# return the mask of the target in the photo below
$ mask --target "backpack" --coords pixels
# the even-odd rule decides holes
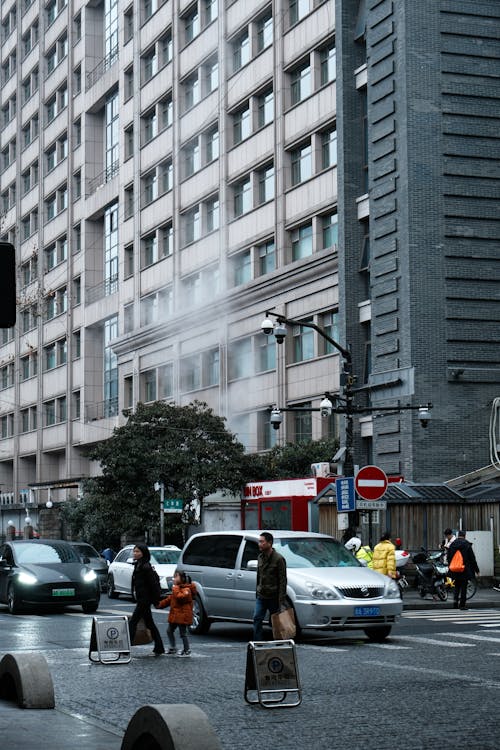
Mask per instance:
[[[465,570],[465,566],[463,556],[460,550],[461,549],[457,549],[454,554],[452,559],[449,565],[449,571],[453,573],[463,573]]]

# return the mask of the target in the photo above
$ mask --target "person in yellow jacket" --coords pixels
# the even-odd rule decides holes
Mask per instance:
[[[365,566],[372,567],[372,563],[373,553],[371,549],[368,545],[362,545],[361,540],[357,537],[353,537],[345,543],[345,548],[352,552],[355,557]]]
[[[396,567],[395,548],[390,539],[390,532],[385,532],[381,537],[380,542],[374,547],[372,565],[373,570],[383,574],[392,578],[396,578]]]

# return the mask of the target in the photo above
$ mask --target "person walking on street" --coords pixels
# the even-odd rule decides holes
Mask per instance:
[[[132,589],[135,595],[136,606],[129,622],[130,640],[132,645],[133,643],[138,623],[142,618],[145,625],[150,631],[154,641],[154,655],[160,655],[165,653],[164,645],[160,634],[155,624],[151,611],[151,605],[157,606],[161,598],[161,590],[158,575],[151,565],[150,560],[150,552],[146,544],[138,543],[133,547],[134,571],[132,577]]]
[[[444,533],[444,539],[441,545],[441,548],[446,551],[448,550],[451,544],[455,541],[456,537],[451,528],[446,528],[443,533]]]
[[[447,552],[447,557],[448,565],[450,565],[456,552],[460,551],[464,564],[464,568],[463,572],[450,572],[454,580],[454,608],[467,609],[466,604],[467,584],[468,580],[473,579],[479,571],[475,555],[472,548],[472,544],[465,539],[466,533],[464,530],[458,530],[458,537],[449,545]]]
[[[254,641],[263,641],[263,621],[267,612],[271,615],[280,611],[281,607],[285,605],[287,584],[286,561],[273,547],[274,538],[271,533],[265,531],[260,534],[259,541],[259,551],[257,573],[256,596],[256,602],[254,614]]]
[[[168,618],[168,623],[167,634],[170,645],[167,654],[172,655],[177,653],[175,641],[175,630],[179,627],[179,632],[183,645],[183,650],[178,652],[180,656],[191,657],[191,652],[188,637],[188,625],[191,625],[193,621],[193,600],[196,594],[196,585],[192,583],[190,577],[184,572],[176,570],[173,577],[173,582],[172,593],[165,598],[161,600],[158,606],[160,608],[170,607]]]
[[[380,542],[374,547],[372,565],[373,570],[383,574],[392,578],[396,578],[396,568],[395,547],[390,540],[391,536],[389,532],[385,532],[381,537]]]

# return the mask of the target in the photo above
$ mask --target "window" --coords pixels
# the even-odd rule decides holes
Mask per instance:
[[[260,52],[273,43],[273,22],[272,13],[270,10],[268,13],[257,21],[257,51]]]
[[[72,392],[72,419],[79,420],[81,416],[81,397],[80,390]]]
[[[185,242],[187,244],[197,240],[201,237],[201,231],[200,210],[198,205],[196,207],[188,211],[184,215],[184,220]]]
[[[141,299],[140,311],[141,315],[141,326],[147,326],[165,320],[172,312],[172,289],[163,289],[152,294],[146,296]]]
[[[161,0],[142,0],[142,21],[144,22],[150,19],[158,9],[159,5],[161,4]]]
[[[193,40],[200,32],[200,21],[197,4],[184,18],[184,29],[185,43],[187,44]]]
[[[206,26],[217,18],[218,14],[218,0],[203,0],[204,6],[204,25]]]
[[[296,149],[291,152],[291,175],[292,185],[296,185],[308,179],[312,176],[312,149],[311,142]]]
[[[203,66],[204,82],[204,95],[206,96],[215,90],[216,90],[219,84],[218,69],[218,63],[217,59],[210,61]]]
[[[160,253],[162,257],[167,257],[173,253],[174,245],[173,246],[174,238],[173,228],[172,224],[168,224],[159,230]]]
[[[156,375],[156,370],[154,369],[141,373],[140,379],[141,391],[141,396],[145,403],[151,402],[157,400]]]
[[[232,342],[229,348],[229,379],[235,379],[245,377],[251,377],[254,373],[252,338],[247,338]]]
[[[252,270],[251,253],[250,249],[245,251],[232,257],[233,281],[233,285],[236,286],[246,283],[252,279]]]
[[[258,179],[259,200],[259,204],[264,203],[274,198],[274,166],[272,165],[261,170],[257,173]]]
[[[205,386],[214,386],[219,384],[220,370],[220,353],[218,348],[205,352],[204,357],[204,372],[203,374]]]
[[[76,360],[81,358],[81,332],[82,331],[78,330],[73,332],[72,337],[72,360]]]
[[[201,360],[199,355],[195,355],[193,356],[185,357],[180,360],[180,381],[181,391],[186,392],[196,390],[200,388],[202,383],[201,376]]]
[[[206,214],[207,232],[213,231],[219,228],[219,201],[218,196],[208,200],[206,203]]]
[[[198,75],[198,71],[187,78],[183,83],[184,91],[184,101],[185,109],[188,110],[200,101],[200,89]]]
[[[12,362],[0,368],[0,388],[5,389],[11,387],[14,383],[14,365]]]
[[[338,311],[323,314],[321,325],[325,333],[333,340],[338,341],[339,339],[339,318]],[[338,351],[331,343],[324,339],[321,339],[321,342],[324,347],[324,354],[330,354]]]
[[[184,152],[184,173],[187,178],[200,169],[201,165],[200,149],[198,139],[197,137],[195,140],[185,146],[183,150]]]
[[[292,260],[294,261],[311,255],[313,247],[312,242],[313,237],[312,230],[312,223],[310,223],[299,227],[291,232],[292,252]]]
[[[158,368],[158,399],[165,399],[172,398],[173,394],[173,364],[168,364]]]
[[[333,43],[332,45],[320,51],[320,80],[322,86],[336,79],[336,49]]]
[[[234,215],[239,216],[251,210],[252,206],[251,181],[248,177],[246,179],[235,185],[233,189],[234,201]]]
[[[338,218],[337,213],[332,213],[321,217],[322,229],[322,248],[324,249],[338,245]]]
[[[322,164],[322,168],[326,168],[336,166],[337,162],[337,133],[335,129],[321,134]]]
[[[44,415],[44,426],[53,426],[56,422],[56,413],[55,400],[51,400],[43,403]]]
[[[271,336],[259,336],[256,340],[258,348],[256,361],[257,365],[256,368],[257,372],[264,372],[270,370],[274,370],[276,366],[276,346],[274,338]]]
[[[218,126],[215,126],[205,134],[205,161],[207,164],[213,161],[219,157],[219,135]]]
[[[143,239],[143,267],[150,265],[158,261],[158,246],[156,233]]]
[[[124,156],[125,160],[126,160],[132,157],[134,153],[134,134],[133,125],[131,125],[124,130]]]
[[[309,11],[309,0],[289,0],[289,20],[291,25],[297,22],[305,16]]]
[[[134,302],[124,306],[124,333],[131,332],[134,328]]]
[[[47,371],[64,364],[67,362],[67,345],[66,338],[63,338],[44,347],[44,371]]]
[[[173,112],[173,103],[172,96],[170,95],[161,100],[159,104],[159,110],[160,126],[162,130],[168,127],[172,124]]]
[[[37,279],[38,269],[38,258],[35,252],[31,257],[31,258],[24,262],[21,267],[21,282],[24,287],[28,285]]]
[[[257,98],[258,127],[262,127],[273,121],[274,117],[274,95],[272,90],[261,94]]]
[[[134,189],[132,185],[125,187],[124,192],[124,218],[127,219],[131,218],[134,214]]]
[[[298,362],[308,360],[314,358],[314,333],[313,329],[308,328],[298,325],[292,326],[293,348],[293,362]],[[308,320],[306,322],[313,322]]]
[[[125,44],[133,39],[134,27],[134,18],[133,7],[131,7],[125,11],[124,16],[124,42]]]
[[[134,93],[134,77],[133,64],[124,71],[124,100],[126,101],[132,97]]]
[[[312,413],[306,410],[311,408],[311,402],[308,402],[298,405],[305,410],[292,412],[295,438],[295,442],[299,443],[312,441]]]
[[[251,118],[248,104],[245,108],[237,112],[233,116],[233,136],[234,144],[236,145],[251,134]]]
[[[143,82],[149,81],[158,71],[158,59],[155,44],[151,49],[142,56]]]
[[[257,251],[259,260],[259,274],[263,275],[276,269],[275,246],[274,240],[270,240],[257,247]]]
[[[247,30],[243,34],[233,41],[232,46],[233,69],[234,73],[250,61],[250,39]]]
[[[149,143],[152,139],[158,135],[158,123],[156,109],[152,109],[142,117],[143,131],[143,144]]]
[[[291,103],[295,104],[303,100],[311,94],[311,69],[309,61],[291,73]]]

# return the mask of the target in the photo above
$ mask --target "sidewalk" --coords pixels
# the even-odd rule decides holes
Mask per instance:
[[[444,602],[434,599],[429,595],[422,599],[415,588],[407,588],[403,594],[403,600],[404,610],[420,610],[433,608],[440,609],[447,609],[452,607],[453,603],[453,591],[448,592],[448,599]],[[468,600],[466,605],[469,609],[488,608],[500,608],[500,592],[495,591],[491,586],[487,588],[479,588],[474,596]]]

